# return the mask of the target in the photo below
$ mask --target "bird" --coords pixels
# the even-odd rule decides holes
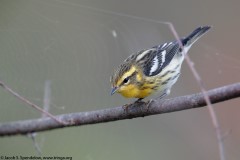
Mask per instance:
[[[181,70],[181,66],[184,60],[184,56],[189,50],[193,44],[209,30],[212,26],[200,26],[191,33],[186,37],[180,38],[181,43],[176,40],[157,45],[151,48],[145,49],[134,53],[129,56],[123,63],[119,65],[110,78],[110,82],[112,87],[111,92],[112,96],[115,92],[120,93],[123,97],[130,98],[138,98],[137,101],[140,101],[146,97],[150,96],[154,93],[158,93],[160,99],[170,94],[171,89],[178,79],[180,75]]]

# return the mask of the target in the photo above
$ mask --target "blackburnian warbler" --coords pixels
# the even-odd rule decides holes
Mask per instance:
[[[208,26],[204,26],[196,29],[188,36],[180,39],[183,46],[183,49],[176,40],[171,42],[165,43],[161,45],[155,46],[149,49],[142,50],[129,56],[117,69],[111,77],[110,79],[112,87],[111,95],[117,92],[128,98],[139,98],[138,101],[148,96],[157,91],[158,91],[161,98],[169,94],[172,86],[177,80],[179,76],[182,63],[184,59],[184,54],[186,54],[192,45],[205,33],[212,27]]]

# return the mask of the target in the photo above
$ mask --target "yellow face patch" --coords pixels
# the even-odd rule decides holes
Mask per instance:
[[[138,89],[134,84],[130,84],[126,86],[121,86],[118,91],[118,93],[119,93],[125,97],[129,98],[134,97],[137,95],[138,95],[139,90]]]
[[[136,86],[134,84],[130,84],[126,86],[123,86],[120,88],[119,89],[117,92],[121,94],[123,96],[127,98],[143,98],[150,95],[152,93],[152,89],[149,88],[141,90]]]

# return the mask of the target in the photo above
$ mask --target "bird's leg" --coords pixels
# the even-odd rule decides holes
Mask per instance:
[[[149,110],[150,106],[151,103],[156,101],[154,99],[150,99],[147,103],[147,112]]]
[[[155,99],[161,99],[166,96],[170,94],[170,89],[168,89],[163,92],[165,93],[163,93],[158,97]],[[149,110],[150,104],[156,101],[157,100],[151,99],[147,102],[147,112]]]
[[[134,103],[142,103],[143,101],[142,102],[143,98],[141,98],[137,99]]]
[[[147,103],[143,101],[142,102],[143,98],[140,98],[138,99],[132,103],[123,105],[122,107],[127,113],[128,111],[128,107],[133,104],[136,104]]]
[[[143,101],[143,98],[141,98],[137,99],[134,103],[135,104],[141,104],[148,105],[148,102]],[[141,106],[141,111],[144,112],[143,108]],[[148,110],[148,109],[147,108],[147,110]]]

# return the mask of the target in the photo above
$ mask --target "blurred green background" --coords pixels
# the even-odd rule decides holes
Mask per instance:
[[[163,1],[153,0],[144,1],[134,0],[123,0],[119,1],[107,0],[21,0],[0,0],[0,79],[16,91],[38,105],[43,106],[44,88],[46,81],[50,81],[51,97],[50,113],[61,114],[74,112],[89,111],[122,105],[133,101],[133,99],[125,99],[119,95],[110,96],[110,87],[109,78],[115,68],[127,57],[132,53],[174,39],[173,35],[167,25],[134,18],[126,15],[131,15],[155,20],[172,22],[180,36],[186,36],[197,27],[203,25],[213,25],[212,29],[192,47],[189,53],[208,90],[209,89],[240,81],[239,30],[240,26],[239,13],[240,1],[202,0]],[[201,108],[167,114],[101,124],[69,128],[37,133],[36,139],[42,151],[42,156],[70,156],[74,159],[91,160],[113,160],[134,159],[141,160],[152,159],[186,160],[219,159],[218,150],[215,132],[207,108]],[[222,131],[228,135],[224,138],[226,156],[228,160],[237,160],[240,156],[240,143],[239,108],[240,100],[236,99],[214,105],[218,116]],[[0,122],[16,121],[41,117],[40,113],[19,101],[0,88]],[[38,155],[30,138],[24,136],[0,137],[0,154],[11,156],[31,156]],[[184,63],[180,79],[173,88],[170,97],[174,97],[199,92],[199,88],[186,63]]]

